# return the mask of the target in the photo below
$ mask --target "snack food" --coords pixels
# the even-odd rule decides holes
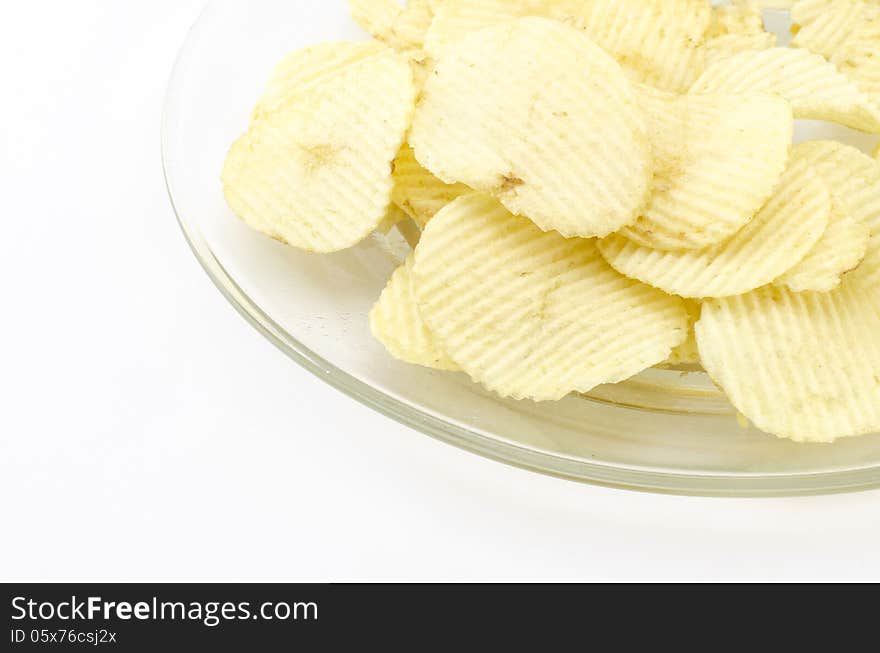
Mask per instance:
[[[793,126],[791,107],[783,100],[774,96],[739,95],[679,96],[665,93],[643,86],[640,95],[640,103],[647,116],[654,164],[652,192],[648,205],[633,225],[619,229],[620,234],[643,246],[664,250],[699,249],[711,246],[729,237],[751,221],[773,192],[788,163]]]
[[[287,56],[275,70],[243,136],[230,149],[221,178],[232,211],[263,233],[308,251],[331,252],[354,246],[375,231],[389,235],[366,245],[402,260],[369,314],[370,330],[393,358],[441,372],[458,370],[503,398],[552,402],[648,372],[619,393],[703,368],[744,418],[769,433],[800,442],[825,442],[880,430],[880,164],[863,139],[835,126],[835,133],[869,148],[863,151],[833,140],[793,143],[794,118],[825,120],[880,134],[880,4],[865,0],[735,0],[715,7],[701,0],[348,0],[354,17],[374,39],[370,42],[321,44]],[[776,36],[765,31],[762,9],[794,4],[794,48],[776,47]],[[610,400],[605,387],[592,397]]]
[[[459,198],[436,215],[426,228],[415,252],[414,280],[416,296],[422,317],[450,357],[475,380],[503,396],[541,401],[558,400],[573,392],[587,392],[598,385],[621,381],[665,360],[686,339],[688,320],[683,301],[615,273],[601,258],[593,241],[584,239],[565,239],[553,232],[543,232],[527,219],[514,216],[488,195],[474,194]]]
[[[701,361],[710,375],[724,390],[735,407],[758,427],[766,432],[801,442],[827,442],[880,430],[880,311],[876,310],[878,298],[861,284],[846,282],[830,293],[796,293],[772,287],[735,297],[705,301],[696,331]]]
[[[393,182],[391,164],[401,147],[414,109],[415,89],[409,64],[390,49],[367,44],[356,48],[347,45],[321,47],[322,53],[335,52],[331,66],[310,50],[288,60],[270,84],[266,98],[259,104],[249,129],[230,149],[222,174],[224,192],[231,209],[252,227],[291,245],[315,252],[335,252],[360,242],[382,223],[390,206]]]
[[[880,133],[880,105],[854,82],[823,57],[805,50],[779,47],[765,50],[747,51],[716,62],[707,68],[691,88],[690,93],[764,93],[780,95],[790,102],[796,118],[823,120],[840,124],[873,133]]]
[[[633,90],[616,62],[572,27],[544,18],[523,18],[481,30],[446,50],[425,84],[408,138],[420,163],[447,184],[459,182],[492,195],[515,214],[526,216],[544,230],[555,230],[565,236],[593,237],[607,235],[634,221],[647,198],[651,158],[644,120]]]
[[[599,250],[608,262],[622,274],[679,296],[693,298],[724,297],[742,294],[773,282],[804,259],[819,241],[829,225],[832,203],[829,191],[809,165],[796,159],[785,173],[773,196],[750,223],[734,236],[720,244],[701,250],[662,251],[640,246],[617,233],[599,242]]]
[[[412,278],[413,256],[411,256],[396,270],[370,314],[370,324],[372,333],[388,350],[394,357],[402,361],[440,370],[457,371],[458,367],[448,356],[438,344],[433,334],[421,317],[413,290]]]

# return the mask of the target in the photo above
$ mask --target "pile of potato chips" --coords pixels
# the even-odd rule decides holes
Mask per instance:
[[[374,37],[370,42],[321,44],[288,56],[277,68],[245,134],[231,147],[222,176],[227,203],[249,225],[290,245],[314,252],[332,252],[353,246],[374,232],[405,222],[418,234],[413,253],[392,277],[370,316],[373,333],[397,359],[441,370],[461,371],[503,397],[548,402],[628,379],[653,366],[701,365],[743,415],[764,431],[801,442],[822,442],[880,431],[880,161],[839,141],[793,142],[794,119],[823,120],[880,135],[880,2],[874,0],[736,1],[714,6],[707,0],[408,0],[349,0],[353,18]],[[764,28],[763,9],[791,8],[794,41],[785,48]]]

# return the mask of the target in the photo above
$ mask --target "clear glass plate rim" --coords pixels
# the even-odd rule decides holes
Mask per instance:
[[[172,210],[185,239],[197,260],[223,296],[248,322],[281,351],[309,372],[351,398],[396,421],[446,443],[496,461],[544,474],[570,480],[632,490],[670,494],[737,497],[746,496],[762,497],[825,494],[866,490],[880,487],[880,466],[870,466],[809,474],[739,474],[686,473],[575,459],[523,447],[466,429],[409,405],[359,380],[316,354],[289,334],[268,315],[240,288],[215,255],[197,227],[186,220],[178,207],[169,162],[169,121],[178,79],[195,32],[212,3],[208,1],[189,31],[175,61],[165,92],[161,122],[161,156],[164,179]]]

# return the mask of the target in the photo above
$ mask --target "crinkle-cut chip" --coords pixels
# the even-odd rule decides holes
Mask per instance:
[[[701,311],[701,303],[697,301],[688,299],[684,301],[686,310],[689,318],[688,336],[684,343],[675,348],[670,356],[664,364],[665,367],[672,366],[699,365],[700,361],[698,347],[695,334],[695,324],[699,320]]]
[[[780,95],[790,102],[796,118],[823,120],[842,124],[865,131],[880,133],[880,106],[853,81],[820,55],[796,48],[772,48],[767,50],[747,51],[719,61],[708,67],[694,84],[690,93],[766,93]]]
[[[566,236],[605,236],[634,221],[647,200],[651,165],[645,122],[634,91],[616,62],[572,27],[544,18],[523,18],[481,31],[466,38],[439,60],[423,89],[409,139],[420,163],[444,182],[459,182],[497,197],[511,212],[528,217],[544,230],[555,230]]]
[[[718,62],[743,52],[765,50],[776,47],[778,43],[777,35],[767,32],[763,32],[758,34],[748,35],[732,34],[716,37],[706,42],[703,48],[704,66],[708,67]]]
[[[797,0],[759,0],[759,4],[762,10],[788,10],[792,8],[796,1]]]
[[[425,40],[425,50],[433,56],[438,57],[444,49],[460,41],[474,32],[511,20],[527,17],[535,17],[550,18],[564,22],[572,23],[584,0],[444,0],[441,5],[435,8],[435,16]]]
[[[846,214],[837,202],[834,202],[828,229],[807,257],[774,282],[796,292],[812,291],[827,292],[839,286],[844,274],[857,268],[866,256],[871,230],[864,224],[857,222]]]
[[[254,228],[296,247],[315,252],[339,251],[358,243],[380,225],[390,204],[393,184],[391,165],[401,147],[414,110],[416,92],[408,62],[388,48],[384,52],[353,63],[323,80],[304,95],[292,90],[289,101],[285,101],[281,109],[255,117],[247,133],[234,143],[225,162],[222,179],[225,196],[232,210]]]
[[[404,145],[394,162],[394,187],[392,198],[395,204],[422,227],[441,209],[459,196],[473,191],[463,184],[447,184],[435,176],[419,164],[412,149],[408,145]]]
[[[880,288],[880,166],[877,161],[855,148],[836,141],[809,141],[795,146],[794,156],[809,163],[831,191],[835,201],[851,218],[869,228],[871,235],[865,260],[850,276],[856,276]]]
[[[433,334],[423,320],[420,314],[413,290],[412,277],[413,258],[411,254],[405,262],[396,270],[370,314],[370,324],[373,335],[384,345],[390,354],[399,360],[409,363],[440,370],[457,371],[458,367],[439,346]]]
[[[640,246],[617,234],[600,241],[599,249],[608,262],[621,273],[676,295],[691,298],[723,297],[745,293],[772,282],[803,260],[828,228],[832,202],[829,192],[817,175],[803,162],[795,161],[785,173],[774,195],[749,224],[727,241],[704,250],[666,252]]]
[[[602,260],[592,239],[565,239],[553,232],[542,232],[531,221],[512,215],[488,195],[477,193],[460,198],[442,210],[428,225],[415,252],[415,290],[421,314],[449,356],[476,381],[502,396],[541,401],[558,400],[573,392],[587,392],[600,384],[620,382],[667,359],[673,349],[684,341],[687,333],[687,313],[681,300],[619,275]]]
[[[254,112],[255,121],[265,114],[274,113],[294,103],[300,98],[316,92],[336,77],[347,73],[351,67],[374,57],[386,58],[388,54],[388,48],[379,42],[360,43],[332,42],[308,47],[292,53],[284,58],[275,68],[265,91]]]
[[[880,311],[876,310],[880,295],[847,277],[839,288],[827,293],[796,293],[772,286],[741,296],[705,301],[696,332],[702,364],[714,381],[725,391],[735,408],[762,430],[780,437],[802,442],[826,443],[841,438],[880,431]]]
[[[875,102],[880,102],[880,16],[861,25],[856,32],[833,56],[831,60],[838,68],[842,72],[855,81],[859,87],[871,96]],[[880,4],[877,9],[880,14]]]
[[[701,69],[703,41],[712,17],[710,4],[701,0],[584,0],[574,23],[618,61],[633,81],[644,83],[672,92],[686,92],[697,78]]]
[[[710,24],[705,34],[707,39],[730,35],[753,35],[765,33],[762,11],[760,4],[757,0],[733,0],[730,4],[713,6]]]
[[[404,7],[396,0],[348,0],[352,18],[366,31],[377,39],[399,50],[406,51],[423,48],[426,35],[434,17],[434,12],[429,0],[408,0]]]
[[[792,46],[804,48],[830,59],[854,36],[866,22],[880,16],[880,3],[861,0],[799,0],[792,8],[792,20],[795,26],[795,34],[792,42]]]
[[[771,96],[725,95],[665,96],[649,90],[640,92],[640,102],[648,120],[648,131],[652,136],[654,171],[651,196],[647,207],[634,224],[621,230],[620,234],[643,246],[661,250],[704,249],[731,236],[752,220],[772,194],[787,166],[793,131],[793,119],[790,105],[780,98]]]

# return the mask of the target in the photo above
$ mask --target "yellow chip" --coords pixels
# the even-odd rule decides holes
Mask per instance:
[[[733,0],[730,4],[715,6],[712,10],[711,21],[705,35],[707,39],[731,35],[755,35],[765,33],[762,11],[760,4],[757,0]]]
[[[225,197],[232,210],[254,228],[294,246],[316,252],[338,251],[358,243],[381,224],[390,205],[393,182],[391,165],[402,144],[413,113],[416,93],[409,64],[390,49],[384,48],[378,53],[359,59],[315,83],[309,78],[310,89],[301,93],[295,88],[284,94],[284,102],[261,103],[263,110],[257,111],[248,132],[234,143],[227,157],[222,176]],[[280,97],[278,86],[272,86],[272,98]],[[265,108],[270,105],[278,108],[270,112]]]
[[[435,57],[474,31],[526,16],[549,18],[578,27],[616,59],[633,80],[653,85],[665,90],[680,92],[687,90],[699,72],[703,38],[711,19],[711,7],[703,0],[446,0],[439,9],[426,39],[425,49]]]
[[[723,297],[745,293],[772,282],[803,260],[817,243],[828,227],[832,203],[829,191],[809,166],[797,160],[788,169],[774,195],[754,220],[729,240],[705,250],[666,252],[640,246],[619,235],[614,235],[599,242],[599,249],[608,262],[621,273],[676,295],[692,298]]]
[[[404,7],[396,0],[348,0],[352,17],[362,28],[377,39],[399,50],[406,51],[423,48],[426,35],[434,17],[434,13],[429,0],[408,0]]]
[[[669,92],[686,92],[700,73],[702,57],[701,48],[712,18],[710,3],[700,0],[583,0],[574,23],[618,61],[633,81],[644,83]]]
[[[422,319],[414,296],[412,284],[412,273],[413,259],[412,254],[395,272],[370,314],[370,324],[373,335],[384,345],[391,355],[400,360],[409,363],[440,370],[457,371],[458,367],[444,352],[437,343],[435,337]]]
[[[615,61],[573,28],[545,18],[522,18],[468,36],[439,60],[422,93],[409,139],[420,163],[446,183],[460,182],[496,197],[513,213],[526,216],[544,230],[555,230],[566,236],[605,236],[634,221],[647,200],[651,163],[644,119],[633,90]]]
[[[387,55],[387,48],[379,42],[363,43],[333,42],[315,45],[292,53],[284,58],[275,68],[264,93],[254,111],[254,121],[265,115],[275,113],[294,103],[300,98],[319,91],[336,77],[350,72],[351,67],[379,55]]]
[[[550,18],[571,23],[584,0],[444,0],[435,10],[435,17],[426,37],[425,50],[434,57],[439,57],[444,49],[457,43],[471,34],[484,28],[496,26],[503,22],[526,17],[537,17]]]
[[[864,259],[867,252],[870,230],[866,225],[857,222],[845,213],[838,203],[833,202],[830,223],[825,233],[807,257],[777,280],[776,283],[796,292],[812,291],[827,292],[839,286],[844,274],[857,268]]]
[[[458,199],[436,215],[427,226],[415,253],[415,290],[421,314],[449,356],[475,380],[500,395],[519,399],[558,400],[573,392],[587,392],[600,384],[619,382],[667,359],[687,335],[687,313],[682,301],[617,274],[600,257],[592,240],[562,238],[554,232],[542,232],[529,221],[512,215],[489,196],[476,193]]]
[[[691,93],[767,93],[780,95],[790,102],[796,118],[823,120],[840,123],[861,130],[880,133],[880,106],[853,81],[820,55],[802,49],[786,48],[772,48],[765,50],[744,52],[716,62],[707,68],[691,88]]]
[[[621,230],[620,234],[643,246],[666,250],[707,248],[731,236],[752,220],[772,194],[787,166],[793,131],[793,119],[790,105],[778,97],[737,95],[673,96],[650,91],[640,93],[641,104],[648,119],[648,130],[651,135],[655,170],[651,197],[647,207],[634,224]]]
[[[695,324],[699,320],[701,312],[701,303],[693,300],[685,300],[685,305],[689,319],[688,336],[684,343],[675,348],[670,356],[664,364],[665,367],[674,366],[699,365],[700,361],[699,353],[695,333]]]
[[[852,274],[880,288],[880,165],[869,156],[854,148],[835,141],[812,141],[797,145],[793,154],[809,163],[831,191],[835,201],[843,211],[857,222],[867,226],[871,233],[865,260]]]
[[[416,159],[413,151],[408,145],[404,145],[394,163],[394,189],[392,197],[395,204],[420,225],[424,226],[440,209],[461,195],[473,192],[470,188],[462,184],[446,184],[420,165]]]
[[[847,278],[839,288],[828,293],[795,293],[775,287],[766,287],[743,296],[705,301],[696,332],[702,364],[716,383],[724,390],[735,407],[759,428],[778,437],[804,442],[830,442],[836,439],[880,431],[880,310],[880,295]]]
[[[796,33],[792,41],[792,46],[804,48],[821,55],[831,60],[849,40],[853,38],[865,23],[880,16],[880,4],[863,0],[799,0],[792,8],[792,20],[796,27]]]
[[[834,55],[831,60],[841,71],[855,81],[859,87],[871,96],[875,103],[880,103],[880,16],[861,25],[857,31]],[[876,9],[880,15],[880,5],[876,5]]]
[[[716,37],[707,41],[703,48],[704,64],[704,69],[718,62],[743,52],[765,50],[776,47],[778,42],[777,35],[767,32],[756,34],[747,35],[739,34],[730,34]]]

